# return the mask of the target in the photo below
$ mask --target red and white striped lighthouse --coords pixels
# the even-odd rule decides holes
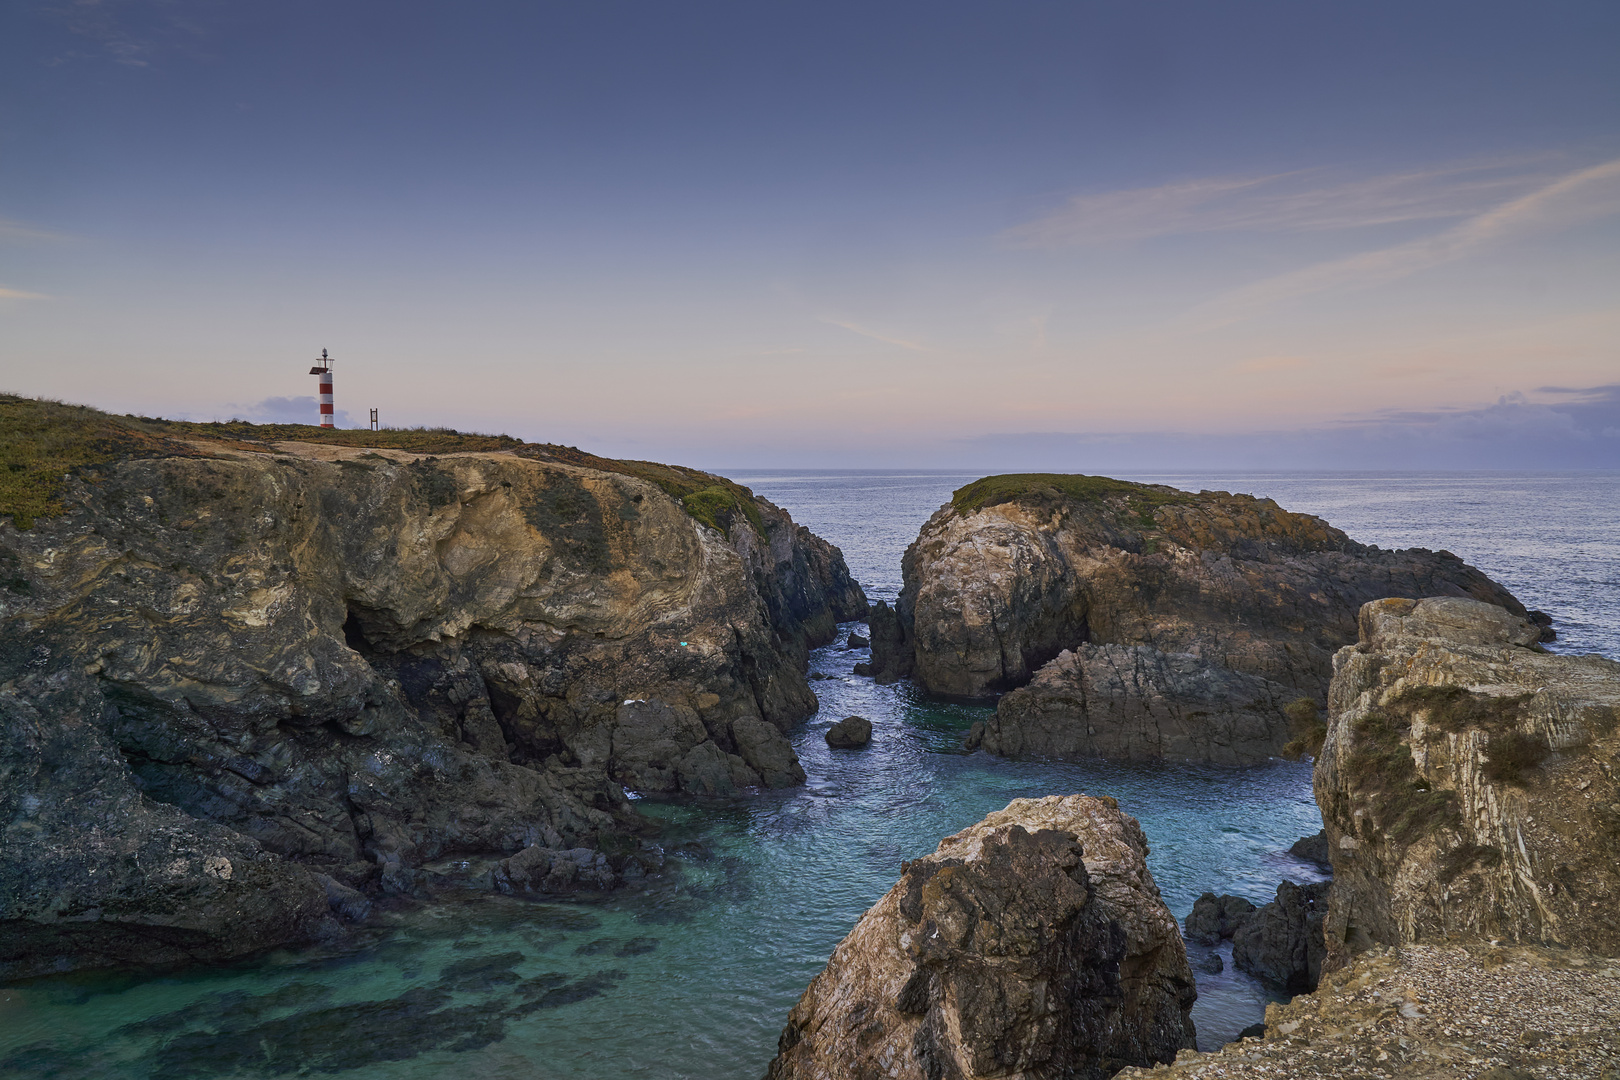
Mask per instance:
[[[331,365],[333,361],[327,354],[327,350],[323,349],[322,353],[315,366],[310,369],[310,374],[319,376],[319,426],[327,428],[334,428],[334,405],[332,372]]]

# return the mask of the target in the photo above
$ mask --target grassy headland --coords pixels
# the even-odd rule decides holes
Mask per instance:
[[[97,468],[132,458],[209,456],[211,443],[222,449],[273,452],[277,443],[291,441],[430,454],[469,452],[514,452],[523,456],[629,475],[651,482],[681,503],[692,518],[728,534],[741,516],[763,537],[764,523],[751,491],[726,479],[693,469],[640,461],[603,458],[571,447],[529,443],[511,436],[459,432],[449,428],[340,429],[298,424],[255,424],[244,421],[198,422],[105,413],[99,409],[0,393],[0,517],[10,515],[16,528],[29,529],[36,518],[49,518],[67,512],[61,496],[71,477],[92,475]]]

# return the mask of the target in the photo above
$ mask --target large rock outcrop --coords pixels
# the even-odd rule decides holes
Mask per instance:
[[[1145,864],[1147,845],[1138,824],[1108,798],[1070,796],[1016,801],[941,843],[935,853],[904,864],[900,881],[864,915],[793,1009],[768,1074],[777,1080],[883,1077],[918,1080],[946,1077],[1103,1078],[1126,1065],[1168,1061],[1194,1041],[1188,1012],[1196,995],[1180,934]]]
[[[1620,899],[1620,792],[1614,762],[1620,747],[1620,663],[1605,658],[1550,655],[1537,645],[1541,627],[1508,610],[1468,599],[1380,599],[1360,609],[1360,641],[1335,657],[1330,725],[1313,780],[1334,863],[1326,931],[1330,970],[1371,945],[1484,939],[1580,947],[1606,956],[1620,955],[1620,923],[1612,915]]]
[[[0,978],[99,963],[156,963],[233,955],[314,933],[328,906],[353,912],[353,890],[415,892],[437,878],[429,864],[463,855],[492,861],[536,848],[522,863],[560,890],[610,887],[657,858],[635,839],[646,828],[621,786],[652,792],[725,793],[803,781],[784,733],[817,705],[800,668],[804,652],[866,607],[838,552],[744,489],[715,487],[684,503],[641,474],[663,467],[607,462],[558,447],[441,454],[296,443],[257,445],[235,424],[232,439],[200,441],[142,434],[138,452],[78,470],[61,495],[67,513],[17,525],[0,518],[0,824]],[[484,887],[519,878],[485,873]]]
[[[1022,694],[1008,694],[985,733],[986,747],[1023,755],[1171,756],[1240,763],[1277,755],[1296,734],[1282,706],[1301,697],[1324,702],[1335,649],[1354,641],[1356,611],[1367,600],[1395,594],[1468,596],[1524,612],[1513,596],[1452,554],[1421,549],[1389,551],[1358,544],[1316,517],[1285,511],[1270,500],[1089,477],[1044,475],[989,477],[963,488],[927,522],[903,559],[904,587],[894,609],[881,604],[871,613],[874,675],[882,680],[910,676],[934,694],[977,697],[1027,686]]]

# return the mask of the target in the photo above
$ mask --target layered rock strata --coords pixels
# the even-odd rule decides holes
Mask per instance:
[[[1611,956],[1620,953],[1620,923],[1611,914],[1620,902],[1620,790],[1614,770],[1620,747],[1620,663],[1605,658],[1550,655],[1538,646],[1541,627],[1509,610],[1467,599],[1381,599],[1360,609],[1360,641],[1336,656],[1329,729],[1313,780],[1335,870],[1326,930],[1330,969],[1372,945],[1485,939],[1578,947]]]
[[[909,676],[933,693],[974,698],[1010,690],[984,734],[986,748],[1019,755],[1168,756],[1244,764],[1278,754],[1296,736],[1283,707],[1298,698],[1324,702],[1334,650],[1355,640],[1356,612],[1365,601],[1390,595],[1467,596],[1525,612],[1508,592],[1449,552],[1383,550],[1357,543],[1316,517],[1285,511],[1269,500],[1080,476],[1036,475],[986,478],[962,489],[927,522],[903,559],[904,586],[894,609],[879,604],[871,614],[874,677],[885,681]]]
[[[531,849],[507,879],[564,890],[610,887],[657,858],[635,839],[645,828],[622,789],[716,794],[803,781],[784,733],[816,708],[800,666],[804,653],[866,608],[838,553],[761,499],[722,528],[709,528],[657,485],[630,473],[569,463],[530,446],[521,452],[424,454],[297,443],[256,451],[204,441],[180,456],[128,458],[87,470],[64,489],[68,513],[21,530],[0,519],[0,823],[0,978],[102,963],[161,963],[235,955],[315,933],[329,910],[354,912],[353,891],[418,891],[429,862],[464,855],[501,859]]]
[[[1107,1077],[1125,1065],[1167,1061],[1194,1042],[1188,1011],[1196,995],[1180,934],[1145,864],[1147,845],[1138,824],[1107,798],[1070,796],[1018,801],[942,842],[935,853],[904,864],[900,881],[864,915],[793,1009],[768,1074],[772,1079],[888,1076],[901,1080],[947,1077]]]

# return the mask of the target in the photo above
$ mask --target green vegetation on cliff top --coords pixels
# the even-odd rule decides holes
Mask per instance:
[[[255,424],[238,420],[208,423],[111,414],[87,407],[0,393],[0,519],[9,514],[17,529],[31,528],[34,519],[57,516],[67,511],[60,497],[71,476],[128,458],[209,457],[207,442],[238,450],[273,452],[275,443],[291,441],[433,454],[509,451],[528,457],[629,475],[649,481],[680,502],[694,519],[728,534],[740,514],[763,537],[764,521],[749,489],[699,470],[653,463],[602,458],[571,447],[527,443],[516,437],[459,432],[450,428],[340,429],[298,424]]]
[[[971,514],[988,507],[1018,500],[1027,496],[1058,494],[1078,501],[1099,502],[1112,496],[1129,497],[1134,504],[1150,509],[1158,506],[1190,502],[1197,497],[1189,493],[1161,485],[1147,485],[1104,477],[1079,474],[1034,473],[1030,474],[1007,474],[984,477],[954,491],[951,503],[959,513]]]

